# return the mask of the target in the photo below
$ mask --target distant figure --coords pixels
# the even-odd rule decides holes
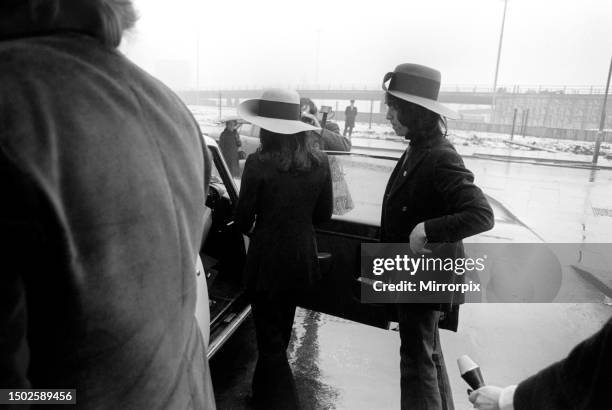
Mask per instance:
[[[77,409],[215,409],[214,399],[204,340],[195,317],[196,295],[196,262],[203,236],[207,185],[211,163],[194,117],[174,92],[124,57],[118,49],[124,31],[134,25],[137,16],[129,0],[14,0],[0,2],[0,188],[0,385],[4,389],[76,389]]]
[[[220,136],[219,143],[219,147],[223,155],[233,177],[236,178],[240,177],[239,156],[239,147],[241,147],[241,142],[237,127],[238,124],[236,120],[228,120],[225,124],[225,128]]]
[[[350,106],[347,106],[345,110],[345,125],[343,135],[346,136],[348,129],[348,135],[350,139],[353,129],[355,125],[355,121],[358,111],[354,104],[355,100],[350,100]]]
[[[236,213],[236,224],[242,232],[252,234],[246,262],[247,291],[250,295],[257,340],[258,357],[253,379],[253,398],[257,408],[290,410],[300,408],[292,371],[289,365],[286,351],[290,340],[296,306],[296,298],[300,292],[320,279],[315,232],[313,225],[330,219],[332,212],[332,184],[327,155],[308,146],[306,132],[315,128],[300,121],[299,95],[294,91],[271,89],[264,91],[260,99],[242,102],[237,112],[246,120],[260,127],[261,148],[246,159]]]

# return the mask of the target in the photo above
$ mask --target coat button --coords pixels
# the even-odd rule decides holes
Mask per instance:
[[[402,208],[402,212],[406,212],[407,210],[407,206],[403,206]]]

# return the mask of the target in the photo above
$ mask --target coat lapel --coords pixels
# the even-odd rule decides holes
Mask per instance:
[[[405,162],[403,166],[399,169],[395,169],[399,172],[395,173],[395,174],[393,183],[389,192],[389,197],[393,196],[402,186],[409,178],[410,176],[416,169],[420,163],[424,158],[428,150],[417,150],[414,152],[410,153],[410,157]],[[399,160],[403,160],[406,154]]]

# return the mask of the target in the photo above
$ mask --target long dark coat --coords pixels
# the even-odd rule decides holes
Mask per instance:
[[[464,256],[464,248],[461,240],[492,228],[494,223],[493,211],[481,190],[473,183],[474,179],[473,174],[465,168],[463,161],[452,145],[443,137],[431,139],[412,140],[409,149],[399,160],[389,179],[383,201],[381,223],[381,242],[394,243],[408,243],[410,234],[417,223],[424,222],[429,244],[441,244],[436,247],[436,256],[455,258]],[[463,303],[462,293],[450,294],[447,303],[433,307],[445,311],[450,311],[453,305]],[[463,280],[463,276],[452,275],[456,284]],[[445,274],[431,271],[432,276]]]
[[[219,147],[231,172],[232,176],[236,177],[240,177],[239,159],[238,150],[241,145],[240,136],[236,130],[231,131],[224,129],[219,138]]]
[[[283,172],[278,169],[276,161],[256,152],[247,158],[243,172],[239,199],[237,207],[236,220],[239,227],[244,233],[249,232],[255,223],[246,262],[247,287],[252,291],[267,291],[271,293],[304,288],[320,278],[317,254],[316,238],[313,225],[330,219],[332,212],[332,184],[327,156],[320,152],[320,165],[315,167],[308,172]]]
[[[353,106],[354,107],[348,106],[347,106],[345,110],[345,123],[347,126],[354,127],[355,125],[355,120],[358,112],[357,107]]]
[[[78,408],[97,409],[215,408],[204,343],[195,318],[196,285],[195,264],[203,233],[205,187],[203,146],[194,118],[176,95],[116,51],[85,35],[56,33],[52,35],[0,41],[0,186],[3,192],[0,207],[0,384],[4,388],[76,388]]]

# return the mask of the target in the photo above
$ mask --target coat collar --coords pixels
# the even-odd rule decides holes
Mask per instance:
[[[434,136],[434,137],[422,135],[413,135],[415,136],[405,137],[410,141],[409,145],[411,150],[418,149],[426,148],[430,148],[437,145],[441,143],[446,139],[445,135]]]

